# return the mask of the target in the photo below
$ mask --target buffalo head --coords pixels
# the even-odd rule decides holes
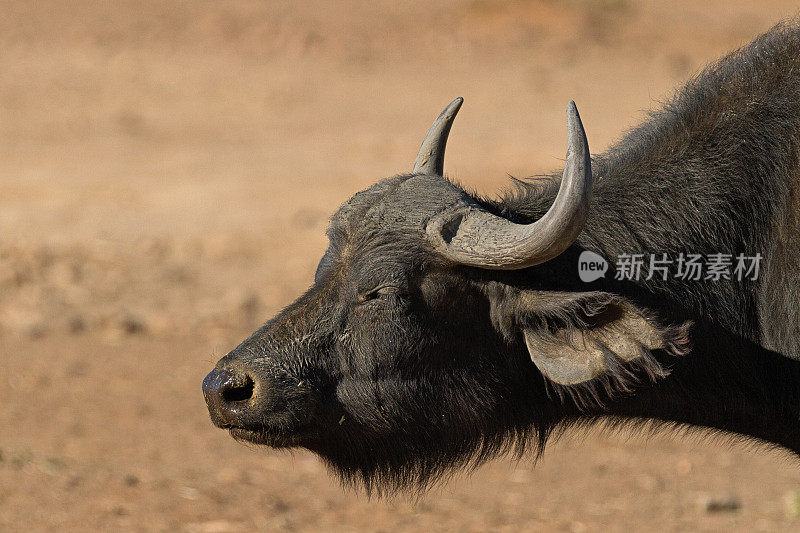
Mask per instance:
[[[434,122],[420,149],[412,173],[387,179],[353,196],[333,215],[328,232],[330,242],[309,290],[219,361],[202,385],[213,423],[238,439],[276,447],[304,447],[321,455],[345,481],[361,481],[368,489],[424,485],[451,467],[469,465],[506,450],[542,445],[557,424],[576,415],[591,399],[627,390],[641,377],[653,379],[664,373],[652,351],[676,349],[681,331],[660,326],[649,314],[615,292],[603,291],[602,279],[591,286],[577,281],[577,238],[584,228],[591,203],[592,169],[586,137],[574,102],[568,105],[568,149],[562,178],[525,185],[539,191],[524,209],[512,211],[506,204],[474,196],[443,177],[444,148],[452,122],[463,100],[457,98]]]

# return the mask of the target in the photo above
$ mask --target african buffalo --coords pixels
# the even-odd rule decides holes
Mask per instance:
[[[517,182],[500,200],[471,194],[443,176],[444,147],[461,99],[452,102],[429,129],[411,173],[389,178],[353,196],[333,215],[328,232],[330,245],[319,263],[312,288],[219,361],[202,385],[213,423],[238,439],[276,447],[303,447],[318,453],[344,481],[379,490],[425,486],[450,469],[477,463],[506,451],[541,453],[549,436],[569,426],[597,421],[703,427],[752,438],[800,452],[800,58],[800,27],[794,22],[782,24],[703,71],[662,108],[606,152],[591,159],[583,126],[573,102],[567,107],[568,147],[563,175]],[[687,277],[691,263],[705,270]]]

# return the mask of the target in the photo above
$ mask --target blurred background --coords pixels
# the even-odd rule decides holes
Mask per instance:
[[[766,531],[800,529],[800,470],[788,454],[695,435],[573,433],[553,444],[535,469],[532,459],[494,461],[468,476],[459,475],[427,495],[374,501],[341,489],[315,457],[305,452],[283,453],[243,446],[210,425],[200,391],[201,380],[219,357],[308,286],[324,248],[327,217],[352,194],[383,177],[408,171],[426,129],[446,103],[460,95],[467,101],[450,135],[447,174],[490,195],[508,184],[507,174],[525,176],[560,167],[565,149],[564,108],[569,98],[577,101],[594,152],[602,151],[704,64],[745,43],[797,9],[793,1],[528,0],[253,2],[139,2],[3,1],[0,22],[0,506],[0,530],[331,531],[630,531]]]

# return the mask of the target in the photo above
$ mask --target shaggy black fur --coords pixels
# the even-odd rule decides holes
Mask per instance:
[[[800,452],[800,254],[800,195],[798,191],[798,147],[800,143],[800,28],[793,22],[779,25],[747,47],[709,67],[645,122],[592,162],[596,181],[587,227],[571,248],[551,262],[517,272],[489,271],[453,265],[435,254],[423,235],[426,221],[469,193],[439,176],[404,175],[386,180],[352,197],[331,220],[331,242],[309,291],[220,361],[218,367],[249,374],[256,383],[254,398],[238,410],[234,437],[275,446],[302,446],[321,454],[344,481],[380,492],[410,487],[424,488],[456,467],[470,467],[506,451],[541,453],[549,437],[567,427],[597,422],[703,427],[749,437]],[[765,257],[758,280],[685,281],[673,278],[615,282],[612,274],[588,284],[576,278],[577,257],[587,249],[614,261],[619,254],[741,253]],[[575,332],[611,331],[635,340],[635,334],[619,324],[622,316],[633,317],[641,327],[655,330],[663,348],[640,351],[640,357],[626,364],[607,346],[603,352],[607,372],[592,381],[574,386],[558,385],[545,378],[532,362],[522,335],[523,330],[554,346]],[[500,201],[470,196],[493,212],[518,222],[535,221],[549,208],[559,185],[554,177],[520,182]]]

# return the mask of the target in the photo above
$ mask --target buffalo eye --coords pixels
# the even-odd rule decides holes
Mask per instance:
[[[382,286],[361,294],[358,299],[359,303],[365,303],[376,300],[392,300],[398,297],[402,294],[401,290],[397,287],[391,286]]]

